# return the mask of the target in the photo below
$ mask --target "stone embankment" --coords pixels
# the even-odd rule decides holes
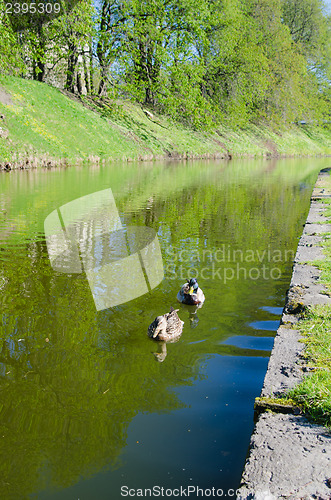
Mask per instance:
[[[237,500],[276,500],[281,499],[306,500],[310,499],[331,500],[331,433],[324,427],[312,423],[294,407],[283,405],[278,400],[290,389],[297,385],[309,370],[302,355],[304,344],[300,342],[301,334],[295,327],[304,308],[313,305],[331,303],[331,298],[326,294],[323,286],[319,281],[319,270],[308,262],[325,258],[321,245],[323,233],[330,232],[331,227],[324,215],[325,207],[320,200],[331,197],[331,192],[325,185],[325,179],[329,169],[320,171],[311,200],[311,206],[297,250],[290,287],[288,292],[280,326],[277,332],[261,394],[261,398],[257,398],[256,405],[257,422],[251,440],[249,456],[246,463]]]

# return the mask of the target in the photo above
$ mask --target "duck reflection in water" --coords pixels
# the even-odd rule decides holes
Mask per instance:
[[[181,310],[184,310],[188,312],[188,315],[190,324],[190,328],[193,329],[197,327],[199,322],[199,318],[197,314],[198,310],[202,307],[202,304],[201,304],[194,306],[189,306],[185,304],[182,304]]]
[[[167,355],[167,353],[166,342],[163,341],[159,342],[159,343],[161,347],[161,352],[153,352],[154,358],[155,356],[156,361],[161,362],[163,362],[165,359]]]

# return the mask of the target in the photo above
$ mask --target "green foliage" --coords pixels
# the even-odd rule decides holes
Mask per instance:
[[[331,17],[326,15],[323,0],[282,0],[282,11],[283,21],[289,28],[291,37],[295,44],[296,50],[304,55],[304,63],[307,69],[306,74],[301,83],[305,99],[302,115],[304,118],[320,120],[330,119],[330,87],[331,65],[331,38],[330,25]]]
[[[213,127],[217,110],[213,109],[212,102],[201,94],[201,87],[203,80],[204,69],[202,65],[198,63],[195,65],[189,63],[183,64],[173,65],[168,76],[168,82],[165,75],[163,81],[167,83],[159,100],[159,105],[162,112],[168,114],[178,121],[181,121],[193,129],[209,129]]]
[[[284,23],[289,27],[291,36],[294,42],[301,45],[302,50],[309,56],[310,64],[316,63],[320,56],[325,50],[328,43],[328,19],[324,12],[324,4],[322,0],[282,0],[282,15]]]
[[[27,68],[33,79],[44,82],[47,77],[52,79],[58,71],[57,65],[61,64],[62,78],[65,82],[65,87],[74,92],[74,81],[76,74],[79,56],[83,56],[86,44],[89,44],[94,32],[94,15],[95,13],[92,0],[81,0],[74,6],[70,3],[65,3],[61,4],[61,15],[52,20],[37,17],[29,29],[25,29],[20,34],[20,38],[24,47],[24,51]]]
[[[331,427],[331,363],[330,359],[331,341],[331,310],[330,306],[317,306],[308,312],[306,319],[300,325],[300,330],[304,332],[304,339],[306,346],[305,353],[312,371],[299,385],[290,392],[290,396],[298,403],[317,421]]]
[[[83,78],[88,94],[97,86],[99,96],[127,97],[161,112],[196,129],[207,130],[223,124],[245,128],[249,123],[266,122],[281,126],[302,120],[321,124],[330,119],[330,95],[331,55],[330,18],[324,13],[322,0],[180,0],[102,0],[96,12],[91,0],[83,0],[75,6],[63,7],[62,15],[48,22],[35,23],[21,35],[27,62],[32,63],[32,78],[44,81],[62,71],[62,82],[58,83],[72,92],[83,93]],[[6,30],[2,44],[8,47],[11,30]]]
[[[224,120],[231,124],[246,125],[255,108],[257,109],[265,97],[268,86],[268,61],[260,44],[260,34],[253,20],[239,3],[225,2],[220,11],[221,25],[212,35],[211,42],[212,52],[211,57],[207,52],[205,83],[207,93],[220,108],[222,112]]]
[[[63,15],[53,21],[48,28],[48,38],[51,45],[51,49],[48,53],[48,61],[53,64],[62,59],[66,61],[66,79],[65,88],[74,93],[75,87],[75,75],[79,56],[84,57],[85,51],[85,46],[89,44],[91,39],[95,33],[94,26],[94,19],[95,11],[92,0],[82,0],[72,9],[67,9]],[[80,82],[77,87],[81,86]]]
[[[17,75],[23,71],[23,62],[21,56],[20,49],[17,37],[13,30],[7,15],[6,12],[6,4],[4,0],[0,0],[0,72],[10,74]]]
[[[237,51],[240,57],[236,59],[238,69],[234,73],[232,88],[233,95],[231,101],[230,116],[238,101],[241,104],[238,111],[246,120],[257,119],[266,119],[272,122],[282,120],[288,123],[294,120],[301,113],[300,104],[301,98],[299,84],[303,71],[303,62],[301,57],[296,53],[289,37],[287,28],[281,23],[280,12],[280,5],[278,0],[265,0],[257,2],[253,0],[247,0],[241,19],[241,34],[238,38],[239,47]]]
[[[122,70],[122,88],[141,102],[152,105],[160,104],[163,94],[170,90],[164,84],[164,79],[171,75],[174,67],[182,67],[182,74],[190,60],[194,69],[196,58],[192,51],[192,45],[197,38],[203,40],[207,37],[204,28],[209,13],[206,1],[200,2],[199,6],[191,0],[172,1],[156,0],[149,2],[138,0],[131,0],[125,3],[113,2],[104,2],[102,7],[100,25],[101,30],[98,47],[98,53],[99,61],[109,65],[110,60],[116,59]]]

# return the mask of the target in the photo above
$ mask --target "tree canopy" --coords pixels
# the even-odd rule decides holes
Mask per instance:
[[[73,92],[130,98],[146,106],[171,116],[196,129],[214,127],[223,122],[244,126],[249,121],[293,122],[303,120],[326,123],[329,119],[331,50],[330,20],[322,0],[163,0],[100,0],[95,6],[92,0],[85,0],[62,7],[61,16],[40,17],[30,26],[12,26],[7,4],[0,0],[1,59],[0,64],[2,71],[21,74],[25,65],[24,76],[48,82]]]

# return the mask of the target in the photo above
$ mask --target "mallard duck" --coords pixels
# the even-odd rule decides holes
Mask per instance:
[[[183,327],[184,322],[179,319],[177,312],[179,310],[175,310],[172,306],[170,312],[163,315],[155,318],[148,328],[148,336],[156,340],[165,341],[171,341],[177,339],[181,335]]]
[[[177,295],[177,300],[182,303],[189,305],[196,305],[203,304],[205,297],[197,282],[196,278],[192,278],[185,283],[180,290]]]

